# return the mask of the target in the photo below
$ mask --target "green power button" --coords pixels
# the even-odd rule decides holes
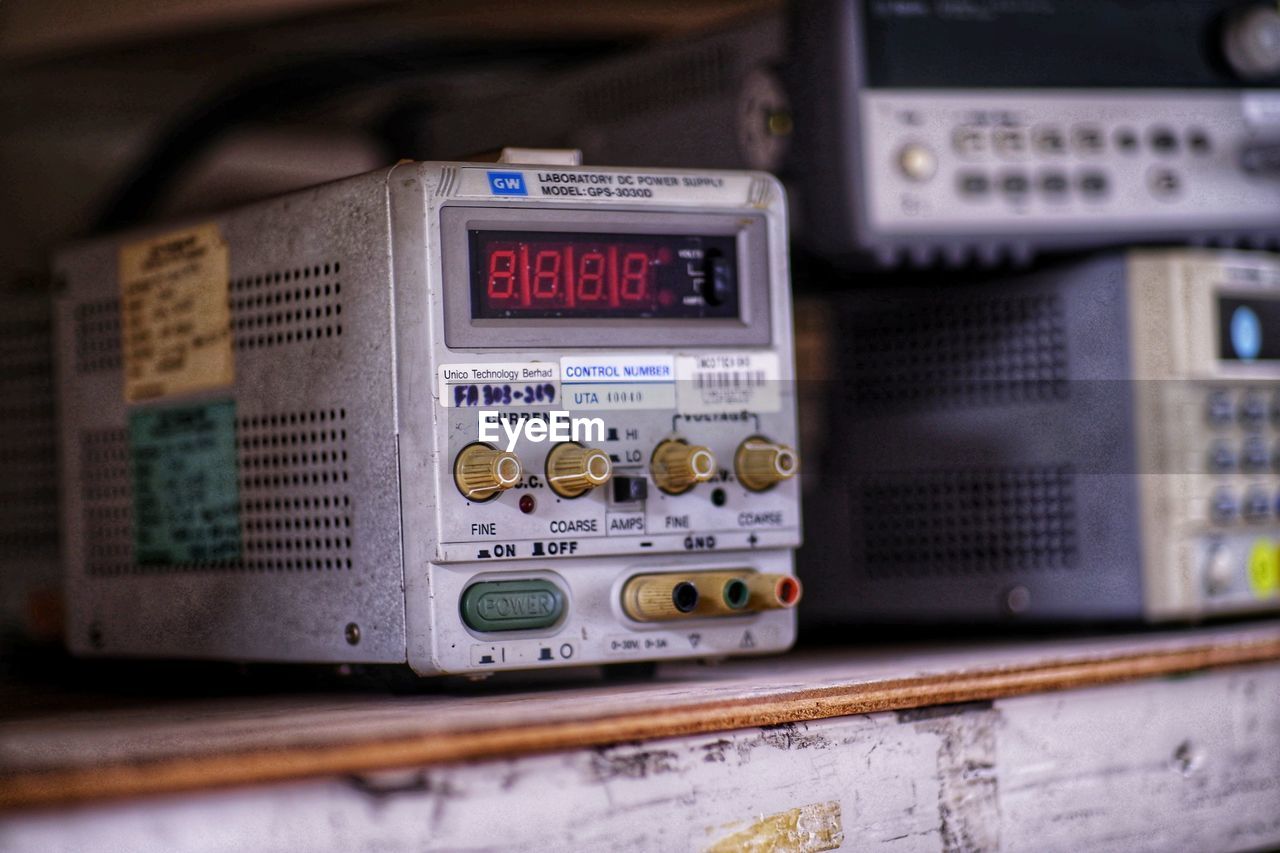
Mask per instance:
[[[489,632],[542,629],[554,625],[564,612],[565,598],[561,589],[550,581],[538,579],[480,582],[472,584],[463,593],[460,604],[462,619],[467,626],[476,631]]]

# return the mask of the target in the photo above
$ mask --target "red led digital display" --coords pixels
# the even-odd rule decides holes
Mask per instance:
[[[494,243],[488,251],[486,287],[486,301],[494,308],[521,307],[617,307],[625,305],[654,308],[656,293],[652,264],[658,261],[658,254],[650,246],[579,246],[556,243]]]
[[[542,317],[701,317],[738,316],[733,237],[692,237],[588,234],[574,233],[472,231],[473,318]]]

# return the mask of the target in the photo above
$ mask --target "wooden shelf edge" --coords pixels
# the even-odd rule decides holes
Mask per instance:
[[[1230,644],[1214,644],[1012,668],[996,668],[936,677],[920,677],[780,692],[769,696],[688,704],[659,713],[633,713],[503,728],[313,746],[302,746],[107,764],[94,767],[19,773],[0,776],[0,812],[209,789],[284,782],[600,746],[621,742],[639,741],[944,704],[993,700],[1032,693],[1102,685],[1133,679],[1175,675],[1210,668],[1280,661],[1280,637]]]

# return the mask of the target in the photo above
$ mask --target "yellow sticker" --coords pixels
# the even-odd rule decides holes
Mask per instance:
[[[230,385],[234,379],[234,359],[228,298],[229,276],[228,248],[216,224],[209,224],[122,246],[119,255],[119,279],[121,291],[125,400],[131,402]]]
[[[1268,598],[1274,596],[1280,589],[1280,552],[1273,541],[1268,539],[1260,539],[1255,542],[1250,552],[1248,560],[1248,576],[1251,589],[1256,598]]]
[[[818,853],[836,849],[842,846],[844,839],[840,806],[836,800],[811,804],[759,818],[748,827],[721,839],[706,848],[706,853],[739,853],[743,851],[788,851],[792,853]]]

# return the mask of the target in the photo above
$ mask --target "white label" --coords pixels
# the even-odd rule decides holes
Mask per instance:
[[[560,362],[563,385],[564,406],[572,410],[639,409],[675,409],[675,360],[671,355],[623,355],[583,356],[563,357]]]
[[[609,355],[605,356],[584,356],[564,357],[559,361],[564,383],[673,383],[676,377],[673,357],[661,355]]]
[[[779,359],[775,353],[750,353],[738,352],[679,357],[676,362],[678,408],[681,413],[701,413],[735,411],[774,412],[781,409]]]
[[[499,164],[491,166],[462,169],[457,196],[489,199],[572,202],[578,205],[595,202],[632,204],[651,203],[685,205],[748,205],[762,208],[771,201],[770,185],[748,174],[728,172],[605,171],[551,166],[534,168]]]
[[[446,407],[489,408],[560,405],[560,366],[555,362],[525,362],[521,363],[494,363],[448,364],[439,366],[440,404]]]
[[[589,384],[575,384],[565,383],[562,390],[565,408],[572,410],[663,409],[674,410],[676,406],[675,383]]]

